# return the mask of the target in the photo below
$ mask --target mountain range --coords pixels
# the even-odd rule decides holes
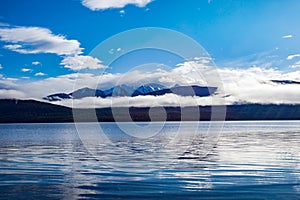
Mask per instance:
[[[176,85],[170,88],[167,88],[159,84],[151,83],[153,84],[147,84],[136,87],[132,86],[124,85],[126,84],[116,86],[106,90],[92,89],[87,87],[79,89],[70,93],[57,93],[49,95],[43,98],[44,100],[53,101],[59,101],[63,99],[79,99],[87,97],[97,97],[104,98],[114,96],[118,97],[125,96],[133,97],[138,96],[144,96],[148,95],[157,96],[163,95],[171,93],[181,96],[198,96],[200,97],[209,96],[215,93],[218,87],[200,86],[195,85],[189,86],[182,86]]]

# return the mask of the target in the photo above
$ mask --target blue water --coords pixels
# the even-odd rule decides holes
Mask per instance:
[[[8,124],[0,125],[0,199],[223,199],[285,199],[289,200],[300,199],[300,121],[252,122],[225,122],[222,132],[218,132],[221,125],[216,127],[208,122],[194,123],[190,122],[180,123],[175,122],[165,123],[155,123],[150,126],[142,123],[135,125],[129,123],[117,124],[113,123],[93,124],[33,124]]]

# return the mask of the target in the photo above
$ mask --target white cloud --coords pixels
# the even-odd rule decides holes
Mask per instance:
[[[21,88],[21,87],[22,86],[16,83],[17,79],[13,78],[7,78],[2,75],[0,75],[0,99],[14,99],[12,98],[19,99],[25,99],[29,97],[22,91],[26,91]]]
[[[4,48],[20,53],[25,54],[50,53],[56,54],[63,57],[61,64],[65,67],[73,70],[88,69],[94,69],[105,68],[98,59],[88,56],[81,55],[83,48],[80,48],[80,43],[76,40],[67,40],[64,36],[60,35],[54,35],[49,29],[38,27],[15,27],[11,28],[5,27],[0,29],[0,41],[3,41],[9,44],[4,45]],[[31,65],[41,65],[40,61],[33,61]],[[41,74],[37,73],[36,76],[41,76]]]
[[[7,89],[0,89],[0,99],[21,99],[26,98],[26,95],[22,92],[17,90]]]
[[[289,68],[294,69],[300,68],[300,61],[298,61],[293,64],[289,66]]]
[[[93,97],[89,97],[81,99],[71,99],[55,102],[54,103],[60,105],[71,107],[82,108],[92,108],[97,107],[97,108],[114,106],[113,107],[144,107],[167,106],[179,106],[186,107],[184,106],[203,105],[210,105],[214,102],[216,105],[221,104],[222,99],[216,97],[212,102],[212,97],[186,97],[180,96],[173,94],[166,94],[162,96],[147,96],[125,97],[109,97],[104,99],[100,98]]]
[[[297,57],[300,57],[300,54],[292,54],[294,55],[290,55],[285,59],[290,60],[291,60]]]
[[[122,8],[126,6],[127,5],[132,4],[139,7],[143,7],[145,6],[153,0],[82,0],[82,4],[88,8],[94,11],[97,10],[103,10],[113,8]]]
[[[234,60],[223,61],[219,63],[216,64],[225,68],[249,68],[255,66],[261,68],[273,68],[278,66],[282,66],[284,65],[286,61],[280,58],[277,53],[273,51],[268,51],[270,52],[263,52],[249,55],[234,59]]]
[[[183,63],[172,69],[165,69],[164,66],[153,64],[145,65],[145,67],[140,67],[138,68],[123,74],[116,73],[114,74],[107,73],[103,75],[99,79],[99,89],[107,89],[115,85],[128,84],[126,85],[136,86],[149,83],[158,83],[163,85],[167,87],[171,87],[177,84],[182,85],[205,85],[209,84],[211,86],[219,84],[217,78],[211,73],[213,72],[212,68],[205,64],[200,62],[201,63],[196,63],[192,61],[188,61]],[[148,70],[151,69],[151,71]]]
[[[61,61],[61,65],[64,65],[65,68],[68,68],[73,70],[90,69],[99,69],[106,68],[106,66],[102,65],[100,60],[96,58],[89,56],[75,55],[77,56],[70,56],[66,57]]]
[[[14,82],[17,80],[11,78],[7,78],[2,75],[0,75],[0,88],[3,89],[13,89],[18,90],[18,86],[20,86]]]
[[[87,98],[74,100],[74,105],[78,107],[83,107],[89,105],[94,105],[94,100],[97,107],[104,107],[109,106],[113,101],[113,105],[120,106],[128,105],[143,106],[165,105],[165,106],[188,105],[198,105],[223,104],[224,96],[228,96],[224,99],[226,104],[243,103],[300,103],[300,84],[281,84],[275,83],[269,80],[289,80],[300,81],[300,71],[286,72],[271,68],[250,67],[245,69],[235,68],[223,68],[217,70],[224,88],[224,93],[218,94],[214,96],[213,103],[211,97],[182,97],[171,94],[156,97],[150,96],[126,97],[115,97],[103,99],[101,98]],[[1,77],[0,82],[1,88],[18,91],[25,94],[23,97],[40,99],[50,94],[61,92],[69,93],[77,89],[84,87],[106,89],[116,85],[127,84],[136,86],[147,83],[158,83],[170,87],[176,84],[183,85],[207,85],[206,79],[213,79],[217,77],[210,73],[211,69],[206,64],[189,61],[179,65],[175,68],[169,70],[158,67],[152,71],[134,70],[124,74],[118,73],[113,74],[107,73],[101,75],[89,73],[76,73],[55,77],[45,79],[24,84],[17,84],[17,80],[8,79]],[[70,106],[73,100],[66,100],[57,103]],[[199,69],[202,74],[197,74]],[[214,81],[209,81],[209,83],[214,83]]]
[[[28,68],[27,68],[22,68],[21,71],[24,72],[28,72],[32,70]]]
[[[54,35],[49,29],[38,27],[19,27],[9,28],[5,27],[0,29],[0,40],[10,44],[5,45],[4,47],[10,50],[15,51],[19,53],[25,54],[48,53],[53,53],[59,55],[74,55],[82,53],[82,48],[80,48],[80,43],[76,40],[67,40],[64,36],[60,35]]]
[[[8,45],[4,45],[4,48],[8,49],[12,51],[15,51],[21,53],[26,53],[26,51],[22,50],[21,51],[22,45],[16,44],[10,44]]]
[[[286,39],[294,37],[290,34],[289,35],[285,35],[281,37],[284,39]]]
[[[34,76],[45,76],[46,74],[42,72],[38,72],[37,74],[36,72]]]
[[[291,84],[287,85],[281,84],[277,84],[270,81],[271,80],[294,80],[299,81],[300,71],[295,72],[285,73],[281,71],[273,69],[264,69],[256,67],[245,69],[220,69],[219,72],[223,81],[224,90],[226,94],[230,95],[227,99],[228,104],[245,102],[252,103],[300,103],[300,84]]]
[[[60,76],[47,78],[40,80],[26,83],[21,85],[17,85],[13,83],[10,82],[12,88],[17,88],[21,91],[25,92],[27,96],[27,98],[32,98],[39,99],[40,101],[41,98],[51,94],[56,93],[62,92],[65,93],[69,93],[75,90],[79,89],[83,87],[96,88],[99,77],[99,76],[94,75],[89,73],[72,73],[74,74],[69,74]]]
[[[125,14],[125,10],[120,10],[119,12],[121,17],[123,17]]]
[[[3,67],[1,63],[0,65],[0,69],[3,69]]]
[[[34,61],[33,60],[32,65],[40,65],[42,64],[38,61]]]

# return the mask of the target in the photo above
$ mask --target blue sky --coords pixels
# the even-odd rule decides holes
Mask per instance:
[[[1,67],[0,72],[2,79],[10,79],[16,83],[25,83],[52,78],[77,72],[79,68],[73,65],[80,61],[83,66],[87,62],[95,68],[102,68],[101,58],[88,57],[89,53],[101,42],[114,35],[127,30],[143,27],[162,27],[183,33],[195,40],[205,48],[219,68],[248,69],[254,66],[264,69],[274,69],[286,72],[293,72],[298,71],[300,56],[300,28],[299,24],[300,14],[300,2],[295,0],[269,0],[265,1],[257,0],[248,1],[212,0],[191,0],[187,1],[173,0],[130,0],[120,1],[112,0],[108,3],[103,0],[94,1],[86,0],[42,0],[0,0],[0,61]],[[114,65],[127,66],[111,73],[124,71],[137,64],[156,62],[171,65],[175,65],[183,61],[173,56],[152,52],[137,52],[135,60],[132,55],[122,59]],[[30,35],[37,34],[35,40],[31,40]]]

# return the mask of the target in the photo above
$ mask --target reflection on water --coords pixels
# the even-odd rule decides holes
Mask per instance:
[[[221,136],[205,131],[209,124],[205,122],[201,122],[196,135],[193,123],[184,123],[183,134],[176,138],[180,123],[168,123],[163,126],[162,132],[151,137],[142,137],[138,138],[123,134],[114,123],[101,124],[101,128],[105,131],[106,142],[101,143],[93,138],[94,131],[89,124],[83,124],[80,135],[82,137],[82,130],[86,130],[88,137],[81,141],[73,124],[22,124],[0,125],[0,198],[7,199],[27,198],[60,199],[80,199],[93,198],[114,199],[118,198],[133,199],[177,199],[300,199],[300,121],[284,121],[280,122],[226,122]]]

